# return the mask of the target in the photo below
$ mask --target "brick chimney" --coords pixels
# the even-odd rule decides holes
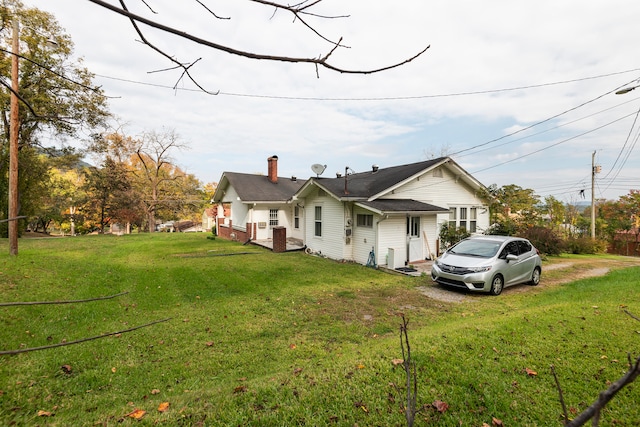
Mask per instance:
[[[278,171],[277,166],[278,156],[274,155],[268,158],[268,180],[273,183],[277,183],[278,179]]]

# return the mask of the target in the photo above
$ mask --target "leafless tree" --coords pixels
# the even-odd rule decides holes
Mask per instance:
[[[187,145],[181,141],[177,133],[172,129],[161,133],[153,131],[145,133],[142,137],[141,143],[133,156],[133,172],[137,179],[143,196],[143,202],[146,208],[149,232],[155,232],[155,214],[161,202],[160,197],[169,183],[184,178],[182,172],[173,165],[170,155],[173,150],[185,149]]]
[[[294,19],[318,37],[328,43],[330,47],[325,54],[315,57],[282,56],[258,53],[242,50],[210,40],[192,35],[181,29],[171,27],[161,24],[155,20],[130,12],[128,5],[131,1],[119,0],[120,8],[102,0],[88,0],[91,2],[128,18],[143,43],[174,64],[171,69],[181,69],[181,74],[176,86],[182,79],[186,78],[193,82],[200,89],[208,93],[212,93],[201,86],[191,74],[190,70],[199,60],[183,62],[154,43],[146,36],[140,24],[142,24],[185,39],[200,45],[231,54],[255,60],[264,60],[294,63],[305,63],[315,65],[317,76],[320,67],[341,73],[358,74],[368,74],[377,73],[404,65],[412,61],[424,53],[430,47],[427,46],[416,54],[400,62],[378,68],[366,70],[347,69],[334,65],[329,61],[333,53],[339,48],[345,48],[342,38],[332,40],[321,33],[314,24],[310,23],[310,19],[327,19],[346,18],[348,15],[324,15],[313,11],[322,0],[302,0],[298,3],[291,5],[265,0],[246,0],[246,1],[273,8],[274,12],[283,11],[292,15]],[[202,0],[192,0],[203,8],[203,12],[218,20],[228,20],[228,17],[221,17],[204,4]],[[151,5],[151,0],[136,0],[143,3],[151,14],[155,13]]]

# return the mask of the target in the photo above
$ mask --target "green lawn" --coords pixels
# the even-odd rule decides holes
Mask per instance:
[[[0,351],[46,346],[125,330],[159,320],[171,320],[125,333],[58,348],[0,356],[0,425],[80,426],[153,425],[180,426],[286,426],[291,425],[406,426],[402,409],[404,372],[391,361],[402,356],[399,341],[400,312],[408,318],[412,353],[418,368],[418,426],[481,426],[496,417],[507,426],[560,426],[562,412],[550,366],[555,366],[570,413],[574,415],[591,404],[602,390],[626,372],[628,354],[635,358],[640,354],[640,323],[624,313],[623,308],[640,316],[640,267],[625,267],[623,257],[563,257],[544,260],[541,286],[509,288],[501,296],[469,295],[460,304],[433,300],[419,293],[419,286],[433,286],[427,277],[406,277],[298,253],[276,254],[255,246],[208,239],[206,235],[155,233],[119,237],[101,236],[20,240],[19,256],[9,257],[7,240],[0,241],[0,302],[74,300],[128,293],[111,299],[73,304],[0,307]],[[602,414],[600,426],[640,426],[640,382],[623,389]],[[545,266],[577,261],[584,265],[612,265],[617,269],[602,277],[560,284],[562,276],[576,274],[576,267],[544,271]],[[439,412],[431,404],[438,399],[449,404],[447,411]],[[147,411],[139,420],[126,416],[138,409]],[[161,413],[157,407],[167,401],[170,407]]]

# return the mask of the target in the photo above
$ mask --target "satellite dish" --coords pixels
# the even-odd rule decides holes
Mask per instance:
[[[311,167],[312,171],[318,176],[319,176],[325,171],[326,167],[326,165],[317,164],[313,164]]]

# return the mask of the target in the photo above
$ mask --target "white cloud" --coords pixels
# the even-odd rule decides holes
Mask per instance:
[[[407,0],[401,4],[360,0],[341,2],[326,0],[319,4],[322,14],[351,16],[333,19],[307,18],[333,41],[342,36],[349,49],[337,49],[330,59],[333,64],[355,69],[375,68],[406,59],[430,43],[431,47],[422,57],[400,68],[373,75],[344,75],[320,68],[318,79],[313,65],[250,60],[221,52],[142,26],[151,41],[183,61],[199,61],[190,71],[205,88],[227,94],[213,96],[189,90],[196,88],[187,81],[178,86],[187,90],[172,91],[180,72],[148,74],[171,64],[141,44],[127,19],[94,4],[69,0],[25,0],[26,4],[52,12],[76,42],[76,51],[111,97],[111,110],[129,125],[130,133],[170,126],[191,145],[191,150],[175,154],[180,164],[205,182],[217,180],[223,171],[266,172],[266,157],[279,154],[281,173],[309,177],[311,163],[328,164],[332,174],[348,165],[355,170],[368,169],[373,161],[383,167],[419,160],[446,147],[451,154],[481,144],[484,151],[471,151],[457,160],[472,173],[509,160],[515,161],[478,173],[482,183],[515,184],[534,189],[554,188],[557,196],[568,196],[590,171],[593,150],[606,171],[612,169],[631,127],[633,116],[577,138],[577,136],[637,111],[638,105],[633,92],[624,96],[602,95],[639,77],[640,71],[616,74],[638,68],[632,45],[640,36],[637,20],[640,5],[626,0],[599,2],[541,0],[527,3],[502,0],[487,2],[464,0],[439,1]],[[326,54],[332,47],[285,14],[247,1],[208,2],[213,11],[232,20],[216,20],[193,1],[147,1],[157,14],[150,15],[143,2],[131,2],[132,11],[203,38],[255,52],[304,57]],[[598,197],[614,198],[640,186],[640,180],[600,186]],[[634,149],[618,177],[639,177],[640,154]],[[498,139],[585,103],[584,107],[508,138]],[[537,87],[541,84],[570,81],[608,74],[612,76]],[[559,145],[518,160],[520,156],[555,144]],[[492,90],[520,87],[529,89],[498,92]],[[147,86],[114,78],[165,86]],[[292,99],[273,99],[268,96],[288,97]],[[616,109],[605,109],[627,102]]]

